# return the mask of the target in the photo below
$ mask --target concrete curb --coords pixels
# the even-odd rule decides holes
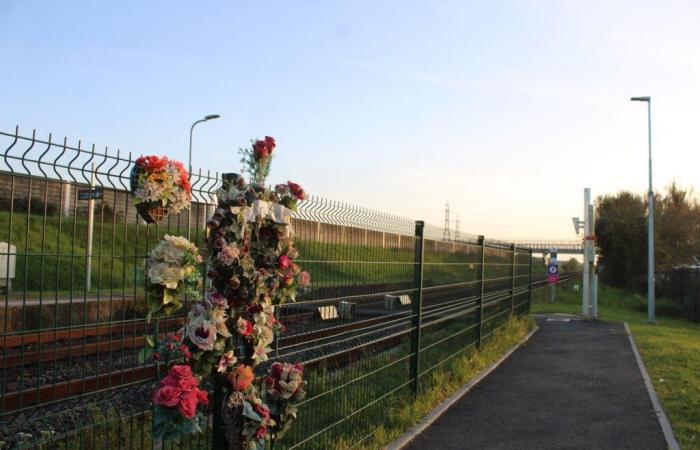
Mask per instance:
[[[535,328],[518,343],[512,347],[498,360],[489,366],[480,371],[475,377],[456,392],[442,402],[420,421],[400,437],[385,448],[385,450],[400,450],[406,446],[433,423],[453,405],[506,360],[520,347],[524,344],[540,329],[537,325]]]
[[[651,379],[646,369],[640,354],[637,348],[631,330],[625,321],[624,326],[638,366],[645,384],[648,394],[667,443],[668,449],[675,450],[680,450],[680,447],[676,439],[671,426],[655,392]]]

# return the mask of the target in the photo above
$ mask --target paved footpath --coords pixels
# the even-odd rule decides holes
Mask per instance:
[[[575,320],[564,322],[559,318],[540,317],[537,322],[541,329],[527,343],[473,389],[458,401],[404,449],[418,450],[479,449],[666,449],[666,442],[655,414],[623,325]]]

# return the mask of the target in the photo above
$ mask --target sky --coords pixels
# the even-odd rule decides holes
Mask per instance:
[[[62,1],[0,0],[0,130],[59,135],[137,154],[162,154],[186,162],[190,124],[205,114],[221,114],[221,119],[198,125],[195,131],[193,166],[214,171],[240,171],[238,150],[255,137],[274,136],[278,141],[270,182],[297,181],[311,194],[442,225],[448,200],[453,219],[459,214],[460,231],[501,239],[575,239],[571,216],[583,216],[583,187],[591,187],[594,196],[625,190],[645,193],[648,180],[647,113],[645,105],[628,101],[631,96],[651,96],[655,188],[662,189],[674,181],[685,187],[700,186],[700,1],[420,1],[402,0],[190,1]]]

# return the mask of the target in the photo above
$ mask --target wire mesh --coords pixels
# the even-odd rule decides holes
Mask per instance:
[[[194,200],[191,214],[171,215],[161,224],[148,225],[138,218],[128,188],[133,156],[59,139],[20,135],[19,130],[0,134],[3,157],[0,161],[0,242],[0,263],[7,284],[0,302],[0,393],[0,440],[18,448],[211,448],[210,429],[179,444],[151,442],[150,394],[158,366],[153,361],[137,362],[146,334],[154,333],[154,322],[147,323],[143,268],[148,250],[166,233],[191,236],[193,242],[201,241],[219,183],[217,173],[199,171],[191,176]],[[292,222],[301,259],[295,261],[313,276],[311,285],[300,292],[297,301],[278,308],[279,319],[288,329],[275,342],[271,360],[305,363],[308,396],[299,407],[299,420],[275,449],[328,449],[340,444],[360,449],[384,418],[387,410],[411,400],[418,390],[429,388],[432,373],[491,337],[512,315],[527,314],[533,277],[530,250],[462,233],[460,241],[444,241],[442,230],[430,225],[418,229],[414,220],[313,196],[300,204]],[[184,308],[179,315],[159,321],[160,334],[174,332],[184,324]],[[81,200],[100,190],[100,199]]]

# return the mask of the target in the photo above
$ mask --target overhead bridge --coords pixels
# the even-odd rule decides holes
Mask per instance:
[[[533,253],[546,253],[550,251],[550,249],[555,249],[560,254],[583,254],[583,244],[582,240],[522,240],[514,242],[518,247],[532,248]]]

